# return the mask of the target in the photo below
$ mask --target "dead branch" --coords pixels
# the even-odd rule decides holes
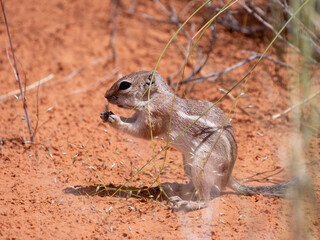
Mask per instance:
[[[114,18],[113,19],[113,23],[111,33],[110,40],[110,44],[112,51],[112,57],[115,63],[117,63],[117,52],[116,48],[115,39],[117,29],[117,25],[118,19],[119,14],[115,14]]]
[[[196,78],[192,78],[192,76],[189,77],[184,80],[184,83],[188,83],[196,81],[201,81],[207,79],[210,81],[214,81],[215,80],[220,76],[233,70],[240,67],[241,66],[259,57],[255,56],[257,55],[253,55],[248,58],[237,63],[219,72],[215,72],[207,74],[203,76]]]
[[[225,10],[223,15],[216,19],[217,23],[221,24],[229,30],[231,31],[235,31],[240,32],[247,35],[250,35],[265,31],[266,28],[263,26],[255,26],[251,27],[245,26],[241,26],[238,21],[234,16],[233,14],[237,14],[240,12],[239,11],[232,10],[228,9],[226,10]],[[212,9],[215,13],[215,14],[222,10],[219,8],[215,6],[212,3],[205,6],[209,9]],[[224,5],[223,3],[222,6]]]
[[[294,18],[299,24],[305,33],[309,35],[309,37],[308,39],[312,45],[315,51],[320,55],[320,48],[317,44],[316,42],[320,43],[318,42],[320,42],[319,36],[318,38],[315,33],[311,30],[299,19],[295,16],[294,17]],[[273,0],[275,1],[281,6],[285,13],[289,15],[291,18],[293,15],[293,14],[286,3],[286,0],[283,4],[280,0]],[[315,28],[317,28],[319,24],[314,23]],[[313,21],[313,19],[310,20]]]
[[[193,68],[191,73],[185,78],[182,80],[182,84],[184,84],[186,83],[185,79],[190,79],[194,78],[194,76],[200,73],[202,69],[205,65],[206,64],[208,59],[209,59],[210,53],[212,52],[214,39],[214,26],[210,26],[210,29],[212,34],[210,38],[209,37],[210,42],[209,44],[210,48],[207,52],[205,56],[202,61]],[[172,87],[176,87],[178,85],[172,83],[172,76],[169,77],[169,83],[171,80],[171,85]],[[180,69],[179,69],[178,73],[182,70]]]
[[[197,51],[197,61],[194,67],[193,65],[192,67],[193,70],[191,74],[193,76],[201,71],[206,62],[207,62],[209,55],[212,50],[213,42],[213,38],[210,38],[210,49],[204,58],[205,59],[201,59],[203,54],[201,49],[197,44],[195,47]],[[174,77],[176,77],[181,71],[185,65],[185,61],[186,62],[189,55],[189,52],[191,48],[194,44],[194,42],[191,35],[183,28],[181,30],[182,32],[189,41],[188,48],[187,50],[183,51],[184,59],[183,63],[182,64],[178,70],[168,78],[169,83],[173,88],[175,85],[172,81]],[[163,6],[159,0],[154,0],[154,1],[160,8],[169,18],[173,24],[180,28],[182,24],[180,23],[179,18],[175,9],[173,5],[171,3],[170,5],[171,11],[169,11]],[[211,30],[215,28],[213,27],[212,26]]]
[[[262,54],[249,51],[248,53],[252,54],[252,56],[235,64],[231,66],[226,68],[219,72],[215,72],[204,75],[197,78],[193,78],[193,76],[188,76],[188,77],[184,79],[184,83],[188,83],[198,81],[202,81],[206,79],[210,80],[208,81],[213,81],[215,80],[222,75],[231,71],[232,71],[253,60],[256,59],[260,58],[262,55]],[[264,55],[263,58],[265,58],[283,67],[286,67],[295,71],[297,71],[295,68],[285,63],[275,59],[267,55]]]
[[[293,16],[296,21],[300,24],[301,27],[305,29],[306,32],[315,40],[319,42],[319,37],[317,37],[315,33],[311,30],[299,19],[295,16],[294,17],[293,14],[286,2],[285,0],[283,4],[280,0],[273,0],[275,1],[281,6],[285,13],[289,15],[291,17]],[[314,24],[314,28],[319,28],[320,31],[319,24],[318,26],[315,22]],[[314,19],[311,19],[311,21],[314,21]]]
[[[278,34],[278,32],[270,23],[265,20],[255,11],[244,3],[238,2],[238,4],[250,14],[253,16],[266,27],[269,29],[276,35]],[[279,35],[278,38],[288,45],[291,48],[301,55],[303,55],[300,49],[295,46],[281,35]],[[316,60],[309,56],[303,56],[312,62],[314,63],[318,63]],[[252,2],[251,4],[253,4]]]
[[[170,3],[171,12],[170,12],[163,6],[159,0],[153,0],[160,8],[169,18],[172,24],[176,25],[179,29],[180,28],[182,24],[180,23],[179,18],[177,15],[176,11],[173,5],[171,4]],[[188,40],[192,42],[193,45],[194,43],[192,39],[192,38],[184,28],[181,29],[181,30],[184,34]],[[201,49],[198,47],[197,45],[197,49]]]
[[[182,24],[180,23],[179,18],[175,9],[171,3],[169,11],[159,0],[152,0],[157,4],[164,14],[166,14],[170,20],[168,23],[168,21],[156,19],[153,17],[143,13],[136,13],[139,15],[149,20],[156,21],[160,23],[171,24],[176,25],[179,29]],[[195,64],[187,62],[191,65],[192,73],[188,77],[198,74],[206,63],[209,57],[210,52],[212,51],[213,43],[214,35],[215,37],[214,30],[214,26],[211,26],[210,28],[212,32],[212,36],[209,37],[210,42],[209,47],[210,45],[210,49],[203,58],[202,50],[197,44],[195,47],[197,51],[197,60]],[[184,58],[183,62],[179,68],[175,73],[168,77],[168,82],[171,87],[175,87],[173,80],[181,71],[185,65],[187,59],[191,48],[194,44],[194,42],[191,35],[187,32],[185,28],[182,28],[181,31],[189,41],[187,49],[185,50],[176,38],[174,41],[178,46],[181,51]],[[192,1],[192,4],[195,4],[196,1]],[[191,26],[192,29],[192,23]]]
[[[34,142],[34,135],[33,130],[29,116],[27,105],[24,92],[23,91],[22,84],[20,79],[19,72],[17,68],[16,58],[15,57],[12,40],[11,37],[8,23],[4,3],[5,2],[1,0],[1,5],[4,18],[6,27],[7,33],[9,39],[12,56],[13,60],[13,64],[14,68],[13,69],[16,79],[18,83],[22,101],[23,103],[23,107],[25,112],[26,120],[28,125],[30,137],[31,141]]]
[[[264,55],[263,58],[267,59],[283,67],[288,68],[294,71],[299,72],[297,69],[290,65],[285,63],[270,56],[266,55]],[[262,55],[262,54],[252,51],[242,51],[242,53],[247,53],[252,55],[256,55],[259,59]]]
[[[131,14],[135,13],[136,9],[136,0],[131,0],[130,3],[129,10],[128,8],[128,13]]]
[[[248,35],[250,35],[262,32],[264,32],[266,27],[260,26],[253,27],[255,26],[250,27],[246,26],[244,27],[240,25],[233,15],[229,14],[228,14],[224,17],[218,18],[217,21],[219,23],[231,31],[235,31]]]

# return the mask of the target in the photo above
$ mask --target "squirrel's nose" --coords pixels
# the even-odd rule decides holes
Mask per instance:
[[[107,97],[107,100],[110,96],[110,95],[109,91],[106,91],[105,95],[104,95],[106,99]]]
[[[114,103],[117,99],[118,98],[115,94],[114,96],[110,91],[108,91],[105,93],[105,97],[109,102]]]

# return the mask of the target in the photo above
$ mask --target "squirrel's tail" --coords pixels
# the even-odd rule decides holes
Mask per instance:
[[[291,186],[296,184],[297,180],[294,180],[275,185],[267,186],[254,186],[242,184],[238,182],[231,176],[229,180],[229,184],[228,185],[235,191],[244,195],[250,195],[259,194],[270,197],[284,197],[287,189]]]

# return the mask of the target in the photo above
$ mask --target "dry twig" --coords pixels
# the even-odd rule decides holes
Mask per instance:
[[[27,105],[26,101],[25,96],[19,74],[17,67],[16,60],[14,52],[13,45],[11,37],[8,23],[6,13],[4,3],[5,5],[5,2],[1,0],[1,5],[4,18],[6,27],[7,33],[9,39],[10,45],[13,61],[13,69],[16,79],[18,83],[21,96],[25,113],[26,120],[28,125],[30,137],[31,141],[34,142],[34,135],[32,125],[29,116]]]
[[[111,22],[112,20],[112,26],[110,38],[109,43],[111,47],[112,51],[112,57],[115,63],[117,63],[117,52],[116,48],[115,39],[117,29],[117,25],[119,14],[120,16],[119,4],[118,0],[112,0],[110,4],[111,4],[110,9],[110,13],[109,18]]]
[[[0,139],[1,153],[1,158],[3,159],[4,154],[3,151],[3,145],[4,141],[1,137]]]

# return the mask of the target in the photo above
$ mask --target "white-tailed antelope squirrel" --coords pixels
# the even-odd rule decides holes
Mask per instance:
[[[131,118],[120,117],[107,110],[101,113],[100,117],[111,126],[136,137],[150,139],[151,133],[150,134],[149,111],[150,111],[152,130],[152,135],[165,138],[168,136],[170,117],[172,113],[171,128],[169,133],[170,141],[174,140],[173,146],[182,152],[185,173],[191,180],[196,190],[199,201],[186,201],[175,197],[171,198],[176,202],[175,209],[193,210],[207,206],[210,197],[219,196],[221,192],[227,185],[237,192],[245,195],[260,194],[267,196],[283,196],[286,188],[292,182],[287,182],[272,186],[251,186],[238,183],[231,175],[232,170],[237,157],[237,145],[233,129],[222,110],[218,107],[214,106],[198,120],[199,116],[210,108],[213,104],[207,101],[183,99],[176,96],[174,101],[174,94],[161,76],[156,72],[152,81],[153,71],[141,71],[121,78],[107,91],[105,95],[109,103],[128,109],[134,109],[135,112]],[[176,137],[191,124],[189,129],[177,138]],[[150,88],[149,108],[148,105],[148,90]]]

